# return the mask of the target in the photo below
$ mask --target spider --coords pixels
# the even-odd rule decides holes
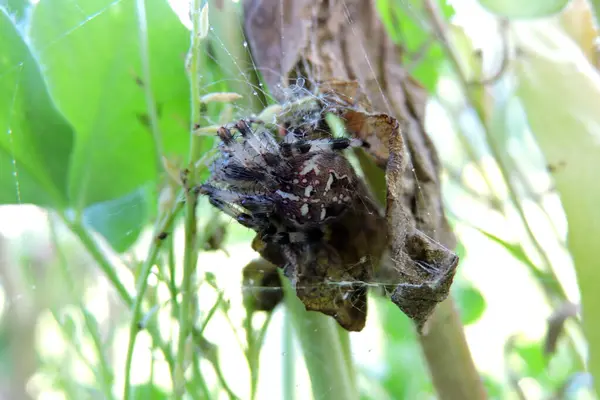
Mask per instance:
[[[347,149],[369,147],[365,140],[354,138],[335,138],[330,135],[314,136],[310,129],[303,133],[298,127],[279,138],[272,134],[261,121],[240,120],[233,124],[220,127],[217,132],[220,141],[218,154],[211,167],[211,179],[199,187],[199,193],[208,196],[209,202],[244,226],[257,231],[258,251],[268,260],[283,268],[306,307],[335,317],[341,325],[350,330],[362,330],[366,313],[366,284],[369,280],[385,246],[386,224],[379,208],[372,199],[366,186],[342,152]]]
[[[341,138],[318,139],[312,140],[296,139],[288,140],[292,135],[287,136],[279,142],[264,128],[253,130],[246,120],[240,120],[231,127],[223,126],[217,132],[221,140],[220,155],[213,164],[211,183],[203,184],[199,192],[208,196],[211,204],[235,219],[241,224],[256,231],[265,243],[283,244],[319,241],[324,236],[322,227],[341,217],[352,205],[360,188],[359,179],[349,161],[341,154],[342,150],[355,147],[367,147],[367,143],[359,139]],[[238,131],[239,137],[232,132],[232,128]]]

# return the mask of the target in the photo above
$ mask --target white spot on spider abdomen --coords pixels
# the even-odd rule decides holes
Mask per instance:
[[[305,204],[303,204],[300,210],[302,215],[302,216],[306,216],[308,214],[309,210],[309,206],[306,202]]]
[[[310,197],[312,193],[313,189],[313,187],[314,186],[310,185],[305,188],[304,195],[306,197]]]
[[[315,175],[319,175],[320,172],[318,160],[318,156],[314,156],[309,159],[303,164],[303,168],[299,173],[299,175],[303,176],[307,174],[311,171],[314,171]]]
[[[324,191],[325,194],[330,190],[332,183],[333,185],[334,179],[333,173],[330,173],[329,176],[328,181],[327,179],[326,185]]]
[[[284,192],[280,190],[277,190],[276,192],[280,197],[294,201],[299,201],[300,199],[300,197],[290,193]]]

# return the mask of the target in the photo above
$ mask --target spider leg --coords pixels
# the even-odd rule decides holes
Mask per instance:
[[[217,130],[217,134],[225,146],[227,153],[234,156],[243,167],[249,167],[253,165],[266,165],[268,167],[276,165],[276,159],[279,148],[278,143],[270,132],[262,125],[257,127],[257,129],[252,129],[247,121],[240,120],[234,124],[223,126]],[[236,140],[232,133],[232,129],[237,130],[241,136],[241,140]]]
[[[220,189],[208,184],[200,185],[199,194],[209,195],[209,200],[213,205],[234,218],[247,212],[251,214],[263,214],[266,216],[274,211],[275,206],[271,199],[267,196],[261,196],[247,195],[224,189]]]
[[[298,154],[304,154],[310,152],[337,151],[343,150],[349,148],[354,148],[361,147],[368,148],[369,144],[361,139],[353,138],[331,138],[333,139],[298,140],[292,143],[286,142],[280,144],[280,151],[284,157],[291,157]]]
[[[316,242],[323,237],[323,232],[319,229],[314,229],[307,231],[281,231],[274,233],[271,235],[265,235],[263,240],[267,241],[271,241],[278,244],[286,244],[305,243],[309,243]]]

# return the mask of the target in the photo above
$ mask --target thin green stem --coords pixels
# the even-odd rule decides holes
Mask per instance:
[[[58,214],[65,224],[77,237],[88,253],[89,253],[105,274],[119,295],[121,299],[129,309],[133,306],[134,301],[120,281],[113,266],[106,256],[104,252],[92,237],[87,230],[79,221],[75,222],[71,220],[63,213]],[[156,326],[149,324],[146,329],[153,339],[154,344],[161,349],[168,364],[172,369],[174,363],[172,355],[168,347],[162,340]]]
[[[294,345],[291,313],[286,309],[284,316],[284,320],[282,329],[283,351],[283,360],[282,371],[283,377],[282,390],[283,388],[282,398],[288,400],[294,400],[296,391],[295,386],[295,376],[296,372],[295,365],[295,352]]]
[[[179,392],[184,388],[185,376],[186,348],[187,339],[192,331],[191,317],[192,285],[192,278],[196,270],[198,254],[196,213],[197,195],[192,187],[196,179],[196,172],[195,163],[200,157],[202,148],[201,143],[201,138],[193,133],[200,127],[201,114],[200,89],[200,50],[201,44],[206,35],[208,29],[206,25],[208,8],[201,9],[201,0],[193,0],[191,16],[192,20],[191,43],[189,53],[189,69],[191,116],[189,164],[188,170],[184,174],[184,183],[186,203],[184,228],[185,230],[182,285],[182,299],[179,316],[179,331],[177,355],[175,393],[179,396]]]
[[[155,231],[155,239],[150,247],[149,252],[146,258],[136,284],[137,288],[137,294],[133,306],[133,313],[130,325],[130,332],[125,367],[125,371],[124,400],[130,399],[130,373],[134,347],[137,335],[141,328],[140,326],[142,306],[143,301],[148,282],[148,277],[164,242],[165,241],[158,236],[170,229],[183,204],[181,201],[177,201],[174,207],[163,219],[158,225]]]
[[[268,312],[266,320],[256,336],[252,324],[252,314],[248,315],[245,321],[245,328],[247,335],[247,345],[246,356],[250,371],[251,377],[251,393],[250,398],[251,400],[255,399],[258,386],[258,381],[260,366],[260,351],[262,347],[266,333],[272,317],[272,312]]]
[[[191,43],[188,58],[189,61],[188,68],[190,87],[191,119],[189,161],[191,167],[195,161],[200,158],[202,149],[201,142],[201,138],[193,133],[200,127],[202,104],[200,98],[201,57],[200,51],[208,27],[202,25],[207,22],[208,17],[204,18],[204,13],[208,13],[207,9],[201,10],[201,0],[192,0],[192,13],[191,11],[192,22]],[[192,181],[196,172],[191,168],[191,177]]]
[[[158,170],[162,169],[161,157],[163,153],[162,146],[162,138],[160,133],[157,108],[152,89],[151,82],[150,59],[149,50],[148,35],[145,0],[136,0],[136,13],[138,25],[138,29],[140,48],[140,52],[142,71],[142,84],[145,97],[150,128],[152,133],[156,160]]]
[[[279,271],[283,285],[286,308],[290,313],[292,324],[302,347],[306,364],[311,381],[313,394],[321,400],[337,399],[356,400],[360,397],[358,392],[353,389],[353,382],[350,376],[351,370],[345,357],[335,322],[332,318],[316,312],[306,311],[304,306],[297,297],[288,279]]]

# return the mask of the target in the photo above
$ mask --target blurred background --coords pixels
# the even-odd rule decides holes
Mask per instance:
[[[190,30],[200,26],[202,52],[195,60],[200,93],[235,92],[244,97],[231,103],[207,103],[202,113],[203,124],[216,125],[258,112],[273,101],[252,68],[242,31],[240,3],[227,0],[211,2],[195,26],[190,19],[190,5],[187,1],[79,0],[0,0],[0,394],[3,399],[57,399],[122,398],[127,370],[135,399],[180,397],[177,357],[182,354],[177,341],[186,249],[183,216],[171,221],[163,250],[155,254],[157,233],[179,201],[178,171],[189,152],[189,106]],[[600,322],[595,321],[600,300],[597,288],[599,270],[600,190],[595,180],[600,162],[600,82],[597,69],[594,5],[586,0],[517,2],[458,0],[437,3],[445,34],[440,40],[425,3],[419,0],[376,0],[377,6],[389,34],[406,49],[402,62],[430,93],[425,122],[443,163],[443,192],[447,215],[460,243],[456,250],[461,260],[452,290],[472,356],[491,399],[596,399],[592,377],[599,379]],[[313,391],[304,359],[329,361],[321,352],[303,353],[283,303],[268,312],[252,310],[247,300],[261,291],[243,280],[243,268],[258,256],[249,245],[255,234],[219,214],[201,198],[197,209],[199,254],[197,268],[189,287],[193,289],[194,345],[197,349],[183,373],[186,398],[327,399],[336,395]],[[371,294],[366,329],[349,335],[356,383],[361,399],[424,399],[437,398],[412,323],[389,300]],[[141,276],[146,294],[135,311]],[[202,141],[200,154],[208,154],[214,142]],[[155,148],[158,137],[162,150],[157,163]]]

